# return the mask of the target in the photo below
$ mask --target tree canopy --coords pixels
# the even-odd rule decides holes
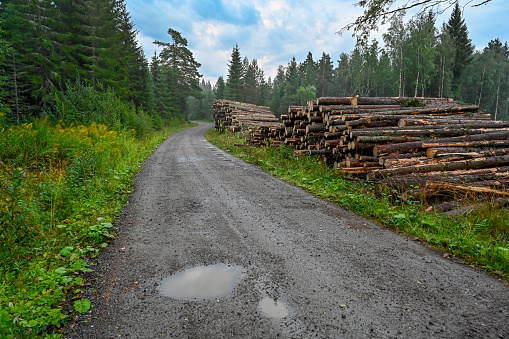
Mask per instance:
[[[371,31],[376,31],[380,25],[390,22],[397,14],[413,8],[419,8],[417,16],[430,11],[440,14],[452,7],[460,4],[460,0],[412,0],[408,1],[386,0],[361,0],[354,5],[364,9],[364,13],[353,22],[345,26],[337,33],[341,34],[349,30],[353,30],[352,36],[356,36],[359,42],[367,43]],[[463,6],[469,5],[474,7],[485,5],[493,0],[479,0],[475,1],[467,0],[462,0]]]

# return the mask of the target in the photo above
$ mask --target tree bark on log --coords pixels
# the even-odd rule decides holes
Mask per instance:
[[[502,155],[509,154],[509,148],[505,148],[488,150],[484,150],[480,148],[470,148],[450,147],[438,148],[433,147],[427,149],[426,152],[427,157],[430,158],[440,157],[452,155],[459,155],[476,158],[477,157],[485,157]]]
[[[509,197],[509,191],[500,190],[484,187],[480,187],[461,185],[456,184],[440,183],[431,183],[426,187],[433,188],[447,189],[451,191],[461,191],[466,193],[475,194],[480,194],[492,196],[500,196]]]
[[[454,161],[443,163],[403,167],[392,169],[387,169],[381,170],[371,173],[372,178],[382,178],[380,177],[416,173],[424,173],[436,171],[451,171],[461,169],[467,169],[488,167],[500,165],[509,164],[509,155],[500,156],[474,159],[470,160]]]
[[[490,127],[494,128],[501,127],[509,127],[509,122],[501,121],[494,121],[486,119],[473,119],[464,117],[464,119],[445,119],[441,118],[425,119],[403,118],[397,122],[399,127],[412,126],[444,125],[454,125],[466,127],[485,128]]]
[[[398,109],[401,107],[398,105],[328,105],[326,106],[320,106],[320,112],[341,112],[345,110],[351,110],[355,112],[361,110],[367,110],[372,111],[370,110],[387,109]]]
[[[373,150],[373,155],[378,156],[388,153],[401,153],[406,152],[419,151],[424,148],[423,144],[427,147],[440,146],[448,146],[448,143],[472,142],[476,141],[481,142],[493,140],[509,140],[509,131],[504,131],[502,132],[497,132],[466,136],[445,138],[423,141],[419,141],[394,144],[376,145]]]
[[[351,105],[353,97],[321,97],[316,100],[316,104],[319,105]]]
[[[325,131],[327,130],[327,126],[324,124],[318,124],[316,125],[307,125],[306,128],[306,133],[317,132]]]

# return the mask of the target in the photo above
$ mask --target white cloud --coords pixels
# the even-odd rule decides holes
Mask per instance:
[[[354,21],[362,12],[361,8],[352,6],[356,0],[317,0],[312,2],[304,0],[223,0],[221,8],[225,13],[207,13],[192,6],[206,6],[199,1],[127,0],[128,8],[131,12],[132,19],[140,31],[139,39],[144,48],[146,56],[150,59],[156,46],[151,43],[156,39],[168,42],[169,36],[165,33],[170,27],[179,31],[188,41],[197,61],[203,65],[200,71],[206,79],[214,83],[219,75],[227,76],[227,66],[233,47],[238,43],[242,57],[247,56],[250,60],[257,59],[260,65],[264,68],[266,76],[274,77],[279,65],[286,66],[294,55],[299,63],[304,60],[308,52],[312,52],[315,60],[319,59],[323,52],[330,54],[332,60],[337,61],[341,52],[351,52],[356,44],[349,31],[340,36],[336,34],[343,26]],[[500,37],[503,42],[509,39],[505,21],[509,13],[509,6],[503,3],[493,2],[484,7],[472,9],[467,8],[464,13],[471,37],[478,48],[485,46],[489,40]],[[375,38],[381,43],[384,26],[377,32],[373,32],[371,38]],[[443,21],[447,21],[450,15],[450,10],[437,20],[437,27]],[[479,20],[479,18],[490,18],[487,20]]]

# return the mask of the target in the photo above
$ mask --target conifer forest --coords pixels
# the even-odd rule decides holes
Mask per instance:
[[[153,42],[157,52],[147,56],[138,40],[138,32],[124,0],[1,0],[0,5],[0,338],[63,338],[65,330],[73,329],[71,322],[94,307],[86,293],[95,294],[85,276],[92,271],[93,261],[117,231],[116,225],[133,189],[134,178],[147,158],[172,134],[197,124],[192,120],[212,121],[214,100],[222,99],[269,107],[264,110],[277,124],[292,105],[303,105],[319,97],[411,97],[450,98],[459,103],[478,106],[494,120],[509,120],[509,45],[495,36],[482,50],[473,45],[461,9],[457,4],[447,22],[440,26],[431,12],[409,18],[402,12],[394,16],[381,41],[358,42],[354,50],[336,55],[308,53],[303,61],[295,57],[268,77],[264,70],[261,55],[241,56],[243,41],[232,41],[226,50],[228,72],[212,83],[204,78],[186,37],[170,22],[162,29],[168,35]],[[486,247],[456,245],[472,259],[508,277],[507,212],[495,215],[494,225],[502,225],[499,238],[486,231]],[[334,172],[323,172],[319,163],[294,159],[289,148],[282,147],[283,164],[293,161],[304,181],[333,189],[335,193],[355,199],[342,204],[356,206],[366,195],[349,181],[336,186],[309,179],[313,175],[323,175],[323,179],[343,180]],[[377,209],[364,215],[372,218],[379,211],[385,213],[391,205],[365,204]],[[215,133],[233,148],[239,141],[230,135]],[[393,212],[398,220],[417,211]],[[245,155],[246,159],[261,159],[265,154]],[[363,195],[342,194],[354,188]],[[241,147],[251,152],[261,152],[261,148]],[[336,35],[327,38],[334,44]],[[304,162],[313,167],[300,167]],[[423,225],[440,224],[427,221]]]
[[[241,57],[239,45],[234,47],[229,61],[227,79],[219,78],[214,88],[216,96],[231,100],[267,106],[278,116],[287,112],[289,105],[305,105],[307,101],[318,97],[369,96],[392,97],[426,97],[451,98],[466,103],[478,105],[495,119],[509,120],[509,46],[495,37],[483,50],[476,50],[469,37],[467,26],[457,3],[449,20],[438,28],[436,18],[430,11],[405,22],[404,13],[397,14],[392,20],[382,42],[374,40],[368,43],[359,43],[353,51],[334,56],[324,53],[318,57],[309,52],[305,60],[299,62],[295,57],[285,66],[279,66],[275,77],[266,79],[263,71],[256,59],[250,60]]]

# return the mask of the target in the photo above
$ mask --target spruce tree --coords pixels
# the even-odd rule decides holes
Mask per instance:
[[[304,62],[301,63],[299,67],[300,77],[301,81],[301,85],[305,87],[310,86],[315,86],[317,81],[317,64],[314,62],[312,53],[308,51],[308,54]]]
[[[218,99],[224,99],[225,97],[225,88],[226,86],[222,75],[217,80],[215,85],[214,86],[214,90],[215,98]]]
[[[226,84],[226,98],[231,100],[238,101],[242,101],[243,75],[244,71],[240,53],[238,45],[236,44],[232,51],[231,58],[228,64],[228,72]]]
[[[329,54],[322,53],[322,58],[318,61],[317,74],[317,83],[316,88],[318,96],[327,96],[333,94],[330,91],[332,87],[333,79],[333,63]]]
[[[451,90],[455,97],[459,96],[462,72],[470,63],[474,49],[470,39],[468,37],[468,30],[463,18],[459,4],[457,2],[450,17],[450,19],[445,27],[445,29],[451,38],[454,47],[455,55],[452,70],[453,80],[452,78]]]

